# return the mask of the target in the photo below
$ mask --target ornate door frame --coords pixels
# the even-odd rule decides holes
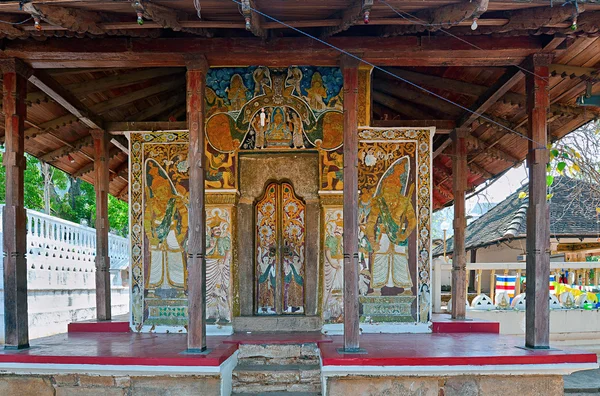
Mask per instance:
[[[255,239],[256,229],[254,211],[254,205],[262,195],[269,181],[278,180],[288,181],[293,185],[296,195],[302,198],[305,204],[305,271],[304,284],[305,306],[305,316],[317,316],[320,251],[320,211],[318,194],[319,186],[319,175],[318,154],[309,152],[295,153],[272,153],[240,154],[239,163],[239,187],[240,197],[237,207],[238,226],[237,231],[237,242],[238,262],[234,277],[234,316],[256,316],[254,304],[255,296]]]

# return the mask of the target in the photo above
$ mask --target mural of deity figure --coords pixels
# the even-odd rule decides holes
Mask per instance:
[[[186,280],[185,271],[185,251],[188,223],[188,213],[187,208],[188,198],[186,189],[180,185],[175,186],[173,182],[168,176],[166,171],[153,159],[149,159],[146,163],[146,190],[144,216],[144,229],[149,244],[150,258],[146,286],[149,289],[167,288],[171,287],[184,289]]]
[[[233,165],[233,155],[226,153],[212,153],[211,150],[206,150],[206,162],[207,168],[205,178],[205,185],[210,188],[234,188],[233,179],[233,173],[231,168]]]
[[[381,287],[399,287],[405,289],[404,293],[408,295],[413,284],[409,269],[408,250],[408,238],[416,226],[415,210],[412,204],[412,197],[414,190],[414,182],[407,188],[410,172],[409,156],[404,156],[393,163],[382,176],[375,190],[371,203],[371,207],[366,226],[367,234],[372,241],[373,255],[371,287],[375,290],[375,295],[381,295]]]
[[[289,146],[292,136],[292,132],[289,128],[284,110],[280,106],[273,109],[270,123],[265,133],[265,138],[267,142],[267,146]]]
[[[324,152],[323,155],[323,177],[326,182],[323,188],[325,190],[332,190],[336,189],[339,190],[343,189],[343,154],[336,152]]]
[[[324,253],[325,257],[324,263],[325,297],[324,301],[325,307],[326,319],[334,321],[341,317],[343,305],[343,222],[341,209],[336,211],[327,216]]]
[[[295,92],[296,96],[301,94],[300,85],[303,75],[301,70],[297,67],[290,67],[288,70],[287,78],[286,82],[287,86],[291,86],[294,87]]]
[[[228,98],[230,102],[232,110],[240,110],[247,101],[246,95],[247,91],[241,76],[238,74],[234,74],[231,79],[230,86],[226,89]]]
[[[327,97],[327,91],[323,84],[323,81],[320,73],[316,72],[312,75],[311,83],[311,87],[307,89],[307,100],[311,108],[318,111],[325,110],[327,107],[323,99]]]
[[[259,248],[258,257],[260,273],[258,281],[258,314],[276,314],[275,303],[276,277],[275,258],[269,254],[269,252]]]
[[[266,67],[262,66],[256,69],[253,73],[253,79],[255,83],[255,87],[254,96],[264,93],[264,87],[272,85],[271,84],[270,70]]]
[[[291,115],[292,118],[291,121],[293,132],[293,144],[295,148],[305,148],[303,137],[303,128],[301,119],[298,116],[296,112],[292,112]]]
[[[231,312],[228,298],[230,287],[230,274],[231,252],[232,244],[229,217],[228,213],[225,209],[216,208],[207,210],[206,241],[207,315],[208,319],[213,319],[217,322],[222,321],[231,322]]]

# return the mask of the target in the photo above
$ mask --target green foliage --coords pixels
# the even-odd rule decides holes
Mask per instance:
[[[78,179],[73,179],[66,173],[53,167],[51,174],[51,200],[50,205],[51,215],[80,224],[84,223],[91,227],[95,227],[95,191],[93,185]],[[44,178],[41,168],[41,162],[36,158],[26,154],[27,167],[24,172],[24,199],[26,208],[38,211],[44,211]],[[128,204],[109,195],[109,221],[112,232],[122,236],[128,236]],[[5,203],[6,189],[6,172],[4,166],[0,166],[0,203]],[[2,161],[4,153],[0,151],[0,161]]]

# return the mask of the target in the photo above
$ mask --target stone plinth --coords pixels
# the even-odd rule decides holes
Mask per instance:
[[[411,312],[413,303],[417,297],[414,296],[361,296],[359,300],[362,306],[361,322],[399,322],[406,323],[415,321]]]

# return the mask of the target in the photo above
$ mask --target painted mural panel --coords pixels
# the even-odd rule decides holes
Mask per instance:
[[[430,275],[430,160],[430,131],[408,129],[390,130],[369,128],[359,131],[359,243],[360,279],[359,289],[361,296],[362,320],[368,322],[392,321],[397,322],[428,322],[430,309],[429,287]]]
[[[283,250],[283,267],[284,283],[283,306],[283,313],[290,314],[300,314],[304,312],[304,280],[305,246],[305,205],[294,193],[292,185],[288,183],[281,183],[282,228]]]
[[[323,317],[324,323],[343,323],[343,287],[344,283],[343,270],[343,209],[340,207],[328,207],[324,209],[324,235],[323,252],[324,256],[323,275],[324,282],[323,299]]]
[[[277,264],[278,258],[278,234],[277,197],[277,183],[271,183],[266,189],[263,197],[256,205],[256,221],[257,233],[256,237],[257,243],[256,253],[257,302],[257,314],[262,315],[272,315],[277,314],[275,303],[278,272]]]
[[[132,252],[132,311],[133,323],[138,331],[147,330],[144,326],[173,328],[183,331],[187,322],[187,254],[189,181],[188,174],[188,133],[171,133],[131,134],[131,230]],[[232,258],[232,236],[231,205],[207,206],[207,318],[209,322],[227,323],[231,321],[231,301],[230,270]]]
[[[241,68],[211,68],[207,74],[206,111],[207,118],[206,131],[207,140],[211,148],[221,153],[233,153],[239,150],[261,150],[270,149],[277,150],[314,148],[319,147],[325,150],[333,150],[341,146],[343,135],[343,78],[339,68],[323,67],[294,66],[286,68],[270,68],[262,66]]]

